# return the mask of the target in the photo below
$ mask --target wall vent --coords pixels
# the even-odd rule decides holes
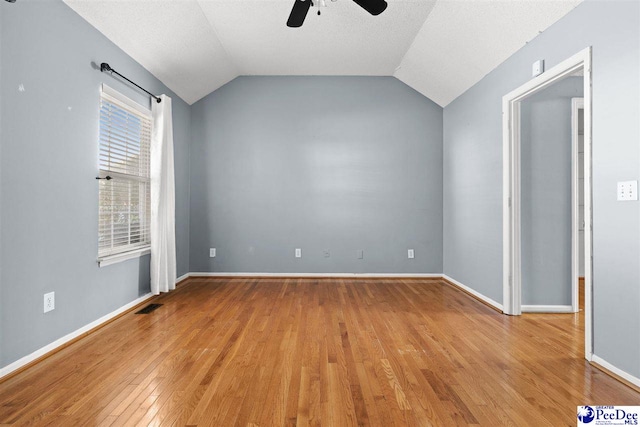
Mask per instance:
[[[163,305],[164,304],[149,304],[149,305],[138,311],[134,314],[148,314],[152,312]]]

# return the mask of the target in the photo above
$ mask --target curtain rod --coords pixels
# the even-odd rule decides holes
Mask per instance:
[[[108,65],[110,64],[105,63],[101,63],[100,67],[100,71],[103,72],[109,72],[114,73],[148,94],[152,97],[159,103],[161,102],[161,98],[153,94],[140,86],[126,77],[119,73],[115,70]]]

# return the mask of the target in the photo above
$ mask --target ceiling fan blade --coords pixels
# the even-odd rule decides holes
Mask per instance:
[[[311,0],[294,0],[294,4],[287,22],[287,26],[294,28],[301,27],[306,17],[308,11],[311,5]]]
[[[352,0],[372,15],[378,15],[384,11],[387,7],[387,2],[384,0]]]

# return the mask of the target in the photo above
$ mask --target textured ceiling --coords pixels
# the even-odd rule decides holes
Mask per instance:
[[[67,4],[187,102],[192,104],[239,75],[393,75],[442,106],[449,103],[534,37],[579,4],[582,0],[391,0],[386,11],[374,18],[351,0],[328,1],[319,17],[316,9],[310,10],[302,28],[289,28],[285,26],[293,0],[66,0]]]
[[[524,45],[579,4],[583,0],[562,0],[558,1],[544,0],[475,0],[471,1],[449,0],[439,0],[435,6],[406,54],[394,76],[444,107],[481,79]]]

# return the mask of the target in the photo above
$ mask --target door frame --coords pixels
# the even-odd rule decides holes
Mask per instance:
[[[579,144],[579,110],[584,110],[584,98],[572,98],[571,109],[571,124],[572,146],[572,197],[572,273],[571,277],[572,283],[572,312],[576,313],[579,312],[579,247],[580,220],[579,209]]]
[[[587,47],[544,73],[532,79],[503,97],[502,103],[503,123],[503,310],[506,315],[522,315],[521,294],[522,290],[521,273],[521,216],[520,149],[521,140],[520,129],[520,104],[525,98],[546,88],[563,78],[582,70],[584,77],[584,160],[585,254],[585,359],[592,360],[592,216],[591,191],[592,99],[591,47]]]

